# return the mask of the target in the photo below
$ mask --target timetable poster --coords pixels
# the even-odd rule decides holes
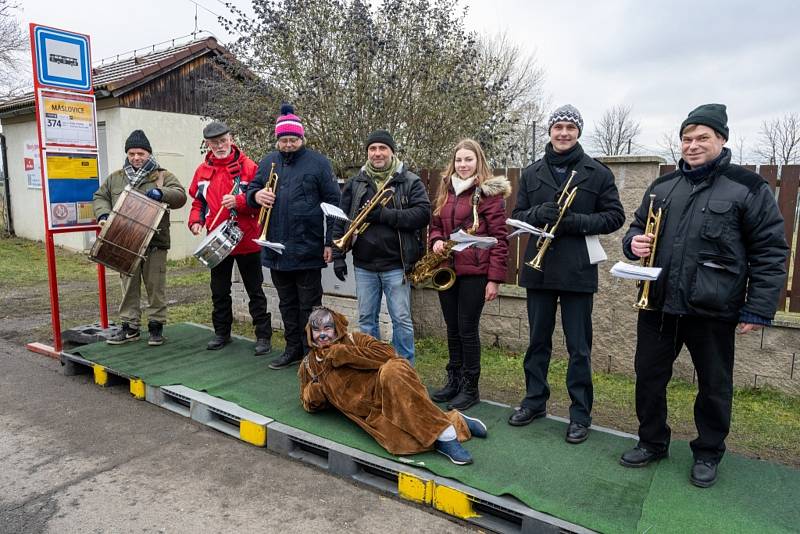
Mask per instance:
[[[95,117],[95,96],[42,89],[40,93],[41,126],[44,148],[59,147],[81,148],[97,150]]]

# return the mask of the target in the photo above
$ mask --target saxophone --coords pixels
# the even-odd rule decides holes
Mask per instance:
[[[456,277],[455,271],[451,267],[441,266],[444,262],[448,261],[452,255],[452,249],[458,243],[452,239],[446,241],[441,252],[436,254],[432,249],[417,262],[409,278],[415,286],[430,287],[438,291],[443,291],[449,289],[455,283]],[[466,232],[473,235],[477,230],[480,223],[477,210],[480,197],[480,187],[476,187],[472,199],[472,208],[473,224]]]

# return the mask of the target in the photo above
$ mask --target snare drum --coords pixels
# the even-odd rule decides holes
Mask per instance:
[[[90,252],[89,259],[127,276],[131,276],[136,270],[145,256],[146,250],[166,211],[166,205],[149,198],[145,195],[127,186],[118,198],[108,219],[98,236]]]
[[[228,219],[205,237],[193,254],[199,261],[209,268],[213,268],[223,261],[239,243],[243,237],[243,232],[239,227],[235,220]]]

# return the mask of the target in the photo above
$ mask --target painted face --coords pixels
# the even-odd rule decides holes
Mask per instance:
[[[460,178],[464,179],[469,178],[475,175],[477,166],[477,157],[474,152],[466,148],[462,148],[457,151],[454,158],[454,163],[456,172]]]
[[[332,320],[327,320],[319,324],[312,324],[311,327],[312,338],[315,344],[320,347],[324,347],[330,345],[336,338],[336,333],[335,326]]]
[[[300,149],[304,140],[300,137],[287,135],[279,138],[277,142],[277,147],[280,152],[284,152],[289,153],[294,152]]]
[[[141,168],[147,161],[150,157],[151,154],[147,151],[143,149],[139,148],[131,148],[126,152],[127,158],[130,164],[136,169]]]
[[[681,151],[684,161],[692,168],[696,168],[715,159],[721,152],[726,139],[719,135],[710,127],[703,125],[699,125],[693,126],[691,125],[686,127],[681,137]]]
[[[233,141],[232,136],[228,133],[205,140],[206,145],[216,158],[223,159],[229,156],[232,150]]]
[[[388,165],[392,158],[392,151],[390,147],[382,143],[373,143],[367,148],[368,159],[374,168],[379,170],[383,169]]]
[[[553,147],[556,152],[561,153],[566,152],[572,148],[578,142],[579,129],[573,122],[561,121],[553,124],[553,125],[550,129],[550,139]]]

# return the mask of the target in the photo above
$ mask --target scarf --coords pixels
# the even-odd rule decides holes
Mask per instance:
[[[141,181],[153,171],[159,169],[159,164],[152,154],[150,157],[139,169],[135,169],[126,157],[123,167],[127,180],[132,188],[136,188]]]
[[[720,154],[715,159],[695,168],[690,168],[686,162],[682,159],[680,161],[680,168],[682,173],[688,180],[694,184],[698,184],[707,178],[719,164],[722,159],[731,151],[727,148],[723,148]]]
[[[468,189],[475,183],[476,177],[474,176],[464,179],[460,178],[457,174],[453,174],[450,178],[451,183],[456,196],[458,196],[462,193]]]
[[[554,150],[551,142],[548,142],[545,148],[545,161],[552,167],[564,167],[568,168],[575,165],[583,156],[584,152],[579,142],[577,143],[565,153],[559,153]]]
[[[383,169],[376,169],[368,160],[363,169],[367,175],[374,180],[377,188],[380,189],[381,185],[398,171],[402,168],[402,164],[398,158],[393,155],[390,163]]]

